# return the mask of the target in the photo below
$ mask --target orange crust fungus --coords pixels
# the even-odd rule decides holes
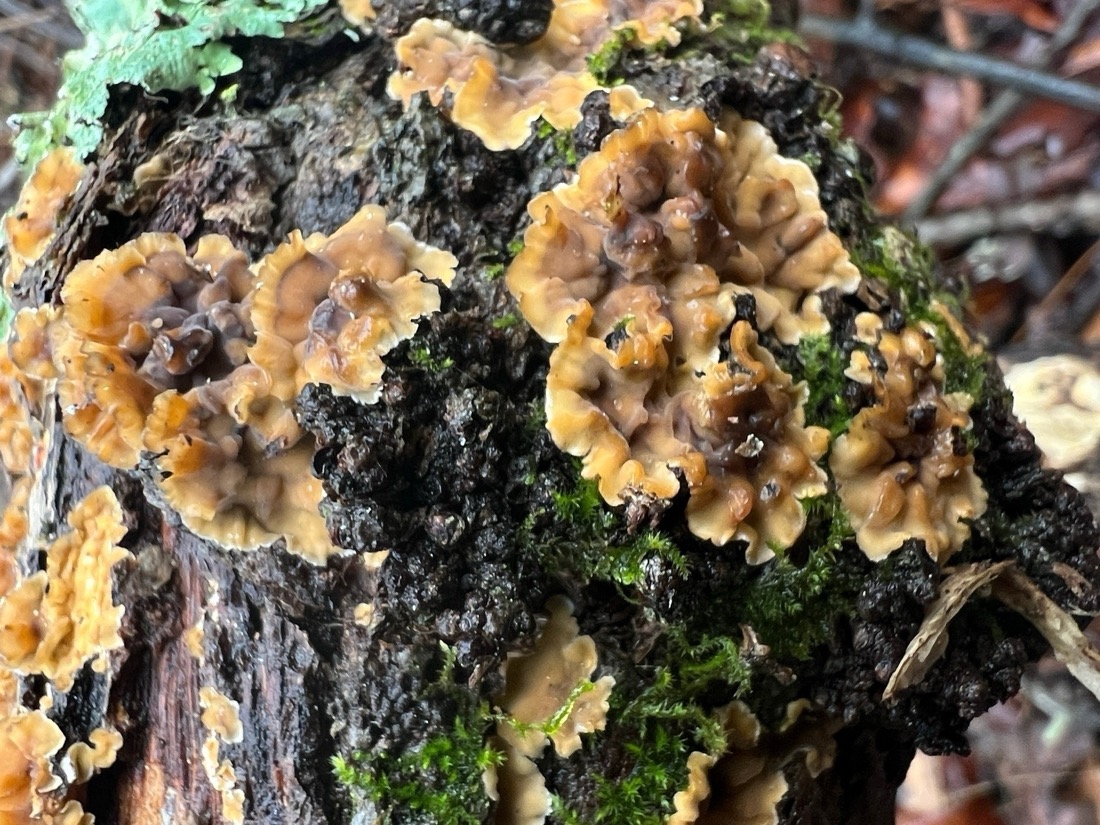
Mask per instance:
[[[57,228],[61,211],[76,191],[85,168],[70,148],[60,147],[52,150],[39,161],[23,189],[17,203],[3,221],[10,258],[10,265],[3,278],[3,286],[9,288],[17,282],[25,269],[39,259],[51,241]]]
[[[943,364],[930,333],[908,326],[898,334],[881,330],[875,348],[885,368],[876,369],[867,351],[854,351],[848,376],[872,387],[877,403],[857,413],[847,433],[838,438],[829,459],[841,500],[849,513],[859,546],[870,559],[882,560],[909,538],[921,538],[929,554],[941,563],[958,550],[971,533],[965,520],[983,515],[988,497],[974,469],[974,457],[966,448],[963,433],[972,426],[968,411],[973,399],[963,393],[943,393]]]
[[[56,539],[46,550],[46,569],[20,582],[0,602],[0,656],[6,666],[19,673],[43,674],[60,690],[67,693],[80,669],[90,660],[96,670],[105,666],[107,653],[122,646],[119,630],[124,607],[112,604],[112,567],[131,554],[116,543],[126,534],[121,507],[109,487],[99,487],[74,506],[66,518],[72,530]]]
[[[378,398],[384,366],[382,356],[418,330],[417,319],[440,309],[439,283],[450,285],[458,262],[451,254],[417,242],[403,224],[387,224],[383,208],[368,205],[330,236],[293,233],[287,242],[250,269],[247,258],[222,236],[203,236],[191,257],[178,236],[150,233],[75,267],[61,289],[62,307],[22,311],[15,320],[11,353],[16,364],[39,382],[56,382],[66,431],[106,463],[122,469],[134,469],[143,450],[153,452],[165,498],[192,531],[230,548],[251,549],[285,538],[288,549],[319,565],[342,550],[331,543],[319,506],[324,492],[311,471],[313,440],[303,436],[294,417],[295,396],[308,382],[327,383],[334,392],[370,404]],[[26,440],[19,418],[11,418],[9,451],[22,461]]]
[[[0,825],[23,825],[43,821],[43,795],[61,787],[62,779],[52,772],[51,759],[63,746],[65,738],[61,730],[41,711],[15,713],[0,718],[0,753],[4,754],[0,762]]]
[[[599,479],[600,494],[614,506],[637,494],[669,499],[679,490],[681,473],[691,494],[687,511],[691,531],[720,545],[735,538],[748,543],[747,558],[756,564],[772,557],[774,547],[790,547],[806,524],[799,499],[825,493],[825,474],[816,464],[827,448],[827,432],[804,424],[805,389],[780,370],[747,321],[734,323],[736,295],[752,293],[758,325],[788,343],[828,327],[813,293],[831,287],[852,291],[860,280],[838,237],[827,231],[813,176],[805,165],[776,156],[774,144],[760,125],[729,116],[722,131],[698,109],[663,113],[647,110],[605,140],[600,151],[581,162],[576,180],[536,197],[528,208],[534,220],[506,279],[529,323],[547,340],[560,343],[553,354],[547,384],[547,427],[558,446],[584,459],[584,476]],[[720,360],[720,345],[728,329],[729,360]]]
[[[603,88],[588,69],[587,58],[598,51],[616,32],[627,31],[641,44],[651,45],[664,40],[675,45],[681,38],[674,24],[685,19],[697,19],[703,10],[700,0],[556,0],[546,33],[530,44],[519,46],[497,46],[476,34],[465,32],[444,21],[421,19],[395,45],[400,68],[390,79],[389,92],[408,106],[415,94],[426,91],[433,105],[441,105],[446,91],[453,96],[451,116],[456,124],[476,134],[490,150],[518,149],[530,136],[532,124],[540,117],[556,129],[570,129],[579,124],[581,104],[590,92]],[[642,99],[632,87],[621,86],[609,89],[613,116],[624,117],[651,103]]]
[[[432,280],[449,286],[458,261],[449,253],[416,241],[402,223],[387,224],[384,209],[368,205],[330,236],[315,234],[305,239],[298,232],[258,264],[252,316],[256,331],[256,344],[248,350],[248,358],[268,375],[270,400],[241,405],[244,418],[273,442],[291,443],[299,436],[291,408],[297,393],[309,382],[328,384],[336,394],[350,396],[363,403],[372,403],[378,399],[384,366],[381,358],[401,341],[413,336],[418,328],[417,319],[440,309],[440,292]]]
[[[720,129],[699,109],[664,112],[646,111],[606,138],[600,150],[581,162],[576,180],[535,197],[527,209],[534,222],[524,235],[525,246],[508,271],[507,282],[528,321],[542,337],[553,342],[563,340],[568,319],[586,302],[595,308],[594,337],[606,337],[623,318],[662,315],[669,304],[689,314],[688,320],[715,337],[705,343],[716,346],[717,333],[733,319],[733,296],[749,292],[755,297],[759,329],[772,329],[784,343],[795,344],[804,332],[822,333],[827,327],[812,294],[833,287],[850,293],[861,279],[837,236],[827,230],[815,179],[804,163],[779,156],[774,142],[760,124],[727,114]],[[684,330],[673,336],[674,346],[685,348]],[[681,296],[670,294],[679,283]]]

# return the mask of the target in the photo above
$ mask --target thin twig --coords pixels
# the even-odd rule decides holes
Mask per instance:
[[[47,9],[42,11],[29,13],[16,17],[0,19],[0,34],[21,29],[33,27],[53,18],[55,14],[54,10]]]
[[[925,183],[922,189],[905,210],[904,219],[911,222],[917,221],[928,213],[943,190],[973,156],[985,146],[1005,120],[1027,99],[1018,88],[1008,88],[999,92],[970,130],[951,146],[945,159]],[[1047,68],[1057,53],[1074,41],[1089,16],[1100,4],[1100,0],[1078,0],[1066,16],[1059,28],[1037,53],[1033,66],[1038,69]]]
[[[817,15],[803,15],[800,21],[801,34],[865,49],[890,56],[899,61],[947,73],[971,75],[995,84],[1017,88],[1022,92],[1053,100],[1093,112],[1100,112],[1100,88],[983,55],[953,50],[922,39],[883,28],[874,23],[844,20]]]
[[[925,243],[936,245],[955,245],[990,234],[1024,230],[1043,231],[1064,235],[1077,231],[1088,232],[1100,232],[1100,192],[1085,191],[1078,194],[1000,207],[987,206],[953,212],[920,221],[917,225],[918,234]]]

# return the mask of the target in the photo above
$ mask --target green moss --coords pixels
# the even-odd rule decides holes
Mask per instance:
[[[604,505],[595,481],[580,478],[573,490],[552,492],[553,513],[534,513],[528,518],[524,540],[533,545],[544,568],[550,571],[570,571],[582,581],[596,580],[613,582],[624,587],[631,587],[644,581],[647,567],[655,562],[682,577],[688,572],[687,560],[670,538],[656,530],[644,530],[634,536],[626,537],[619,534],[618,520],[613,512]],[[530,534],[535,522],[547,515],[552,515],[561,528],[551,531],[556,537],[537,544]]]
[[[806,381],[808,394],[804,407],[807,425],[824,427],[829,430],[832,439],[845,431],[849,425],[851,412],[843,397],[843,390],[846,379],[844,372],[848,365],[842,351],[833,341],[830,335],[807,335],[799,341],[794,359],[781,357],[777,359],[781,367],[799,380]]]
[[[620,29],[612,34],[599,50],[587,56],[586,60],[588,69],[599,84],[606,87],[620,84],[624,81],[621,74],[620,63],[626,50],[633,46],[635,39],[634,32],[629,29]]]
[[[431,354],[430,349],[427,345],[417,345],[411,347],[409,351],[409,359],[416,366],[428,372],[437,373],[447,370],[454,366],[454,361],[451,357],[437,358]]]
[[[505,275],[506,265],[501,262],[485,265],[483,272],[484,276],[488,281],[497,280]]]
[[[673,811],[673,798],[676,792],[687,785],[687,760],[690,750],[683,740],[663,726],[654,726],[638,741],[627,744],[624,749],[634,763],[626,775],[614,781],[597,775],[596,782],[597,810],[592,822],[602,825],[618,825],[622,823],[641,825],[662,825]]]
[[[481,777],[487,767],[504,763],[504,754],[485,743],[490,718],[487,707],[482,706],[473,720],[457,718],[451,732],[430,738],[414,751],[398,754],[375,754],[359,752],[349,759],[338,756],[331,761],[339,782],[368,798],[383,814],[396,810],[420,813],[439,825],[477,825],[483,821],[489,806]]]
[[[491,324],[494,329],[502,330],[510,328],[519,324],[522,320],[520,316],[514,312],[509,312],[502,316],[493,319]]]
[[[761,568],[761,572],[729,597],[744,606],[744,619],[777,656],[805,660],[815,647],[827,641],[837,618],[850,612],[864,582],[864,578],[840,562],[844,541],[855,537],[847,516],[836,493],[803,501],[807,514],[807,525],[801,541],[811,548],[804,564],[797,564],[788,556],[781,556]]]
[[[360,751],[348,758],[336,755],[332,760],[333,770],[340,782],[372,803],[381,815],[378,821],[388,821],[388,814],[395,810],[418,813],[427,817],[426,821],[440,825],[475,825],[484,821],[490,803],[484,792],[482,774],[489,766],[503,764],[505,754],[486,743],[490,726],[496,721],[486,704],[474,705],[471,695],[456,684],[454,671],[457,655],[454,649],[441,643],[443,658],[439,675],[425,694],[437,694],[454,702],[457,710],[451,730],[426,739],[419,747],[401,753]]]
[[[32,165],[53,146],[71,144],[81,159],[96,150],[102,136],[102,118],[107,108],[110,86],[125,83],[141,86],[151,92],[197,88],[204,96],[213,92],[217,78],[239,71],[243,63],[223,40],[233,36],[283,37],[285,26],[323,7],[327,0],[207,0],[201,3],[184,0],[85,0],[67,3],[84,35],[87,45],[64,56],[61,86],[56,104],[50,112],[19,115],[15,119],[20,133],[15,141],[17,157],[26,167]]]
[[[546,121],[540,118],[536,132],[537,137],[542,140],[549,139],[554,147],[555,151],[563,163],[568,166],[575,166],[578,158],[571,130],[565,129],[559,130]]]
[[[612,693],[609,718],[618,729],[613,735],[630,739],[622,748],[629,760],[629,769],[616,778],[597,777],[595,823],[642,823],[660,825],[673,811],[673,796],[687,785],[687,760],[692,750],[718,755],[727,749],[726,733],[712,710],[749,691],[752,670],[741,654],[739,641],[727,636],[689,632],[683,625],[671,625],[650,658],[660,663],[642,670],[645,682],[629,696],[624,689]],[[576,821],[563,816],[561,822]]]

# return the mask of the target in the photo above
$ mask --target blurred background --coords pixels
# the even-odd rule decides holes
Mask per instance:
[[[998,355],[1017,398],[1017,410],[1033,429],[1052,466],[1062,470],[1100,509],[1100,174],[1100,0],[800,0],[801,32],[824,81],[840,92],[844,129],[872,156],[877,176],[872,198],[880,211],[915,229],[935,250],[946,274],[967,286],[969,323]],[[918,757],[898,801],[898,822],[903,825],[1093,825],[1100,823],[1100,704],[1053,661],[1044,661],[1028,676],[1022,694],[972,724],[970,756]],[[0,122],[13,113],[49,108],[59,82],[59,56],[83,41],[59,0],[0,0]],[[22,180],[10,150],[11,128],[0,123],[0,212],[14,203]]]

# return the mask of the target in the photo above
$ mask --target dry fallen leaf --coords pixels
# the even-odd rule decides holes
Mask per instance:
[[[993,595],[1005,604],[1023,615],[1051,644],[1055,657],[1062,662],[1080,683],[1100,700],[1100,652],[1092,646],[1073,618],[1048,597],[1021,571],[1014,569],[1005,569],[993,584]]]
[[[960,565],[954,568],[943,581],[939,598],[928,606],[925,617],[918,632],[908,646],[898,666],[890,678],[883,693],[883,701],[888,702],[901,691],[921,681],[945,650],[949,638],[947,631],[949,623],[975,592],[988,584],[1011,565],[1011,560],[993,564],[988,562]]]

